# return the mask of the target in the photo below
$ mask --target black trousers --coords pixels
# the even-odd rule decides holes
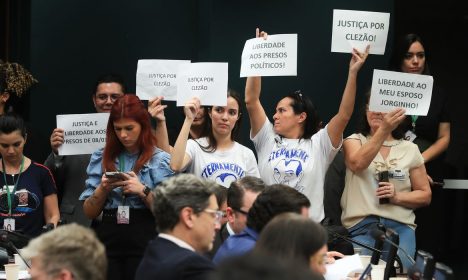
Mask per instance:
[[[135,272],[142,258],[148,242],[156,236],[155,224],[154,217],[148,209],[130,209],[130,224],[117,224],[117,219],[116,215],[117,209],[111,210],[104,210],[102,220],[100,224],[94,226],[97,235],[106,248],[106,253],[108,260],[108,268],[107,279],[118,280],[130,280],[134,279]]]

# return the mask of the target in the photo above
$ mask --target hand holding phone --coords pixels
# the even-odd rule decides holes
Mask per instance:
[[[128,178],[124,175],[126,174],[122,172],[113,171],[115,172],[105,172],[105,176],[108,178],[116,179],[121,180],[125,180]]]

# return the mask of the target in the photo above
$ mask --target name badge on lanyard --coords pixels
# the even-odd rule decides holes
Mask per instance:
[[[3,229],[9,231],[15,231],[15,219],[11,218],[7,218],[5,219],[4,220]]]
[[[130,210],[129,206],[120,205],[122,206],[118,206],[117,213],[117,224],[129,224],[129,216]]]

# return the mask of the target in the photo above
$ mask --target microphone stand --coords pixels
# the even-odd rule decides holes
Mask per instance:
[[[376,253],[380,254],[383,252],[380,250],[376,249],[356,240],[349,238],[331,230],[327,228],[326,228],[329,233],[335,237],[360,246],[366,249]]]
[[[11,247],[16,254],[18,254],[18,255],[26,265],[28,268],[32,268],[31,267],[29,263],[23,256],[20,252],[19,250],[8,237],[8,233],[3,232],[0,236],[0,238],[4,243],[5,241],[6,245]]]

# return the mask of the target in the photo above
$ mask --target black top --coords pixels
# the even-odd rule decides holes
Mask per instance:
[[[418,116],[416,123],[415,132],[418,138],[422,138],[428,141],[432,144],[436,141],[438,137],[438,133],[439,123],[446,122],[450,122],[449,113],[448,103],[448,99],[445,93],[439,88],[434,86],[431,100],[429,110],[427,116]],[[407,116],[406,122],[408,130],[412,129],[412,123],[411,116]]]

